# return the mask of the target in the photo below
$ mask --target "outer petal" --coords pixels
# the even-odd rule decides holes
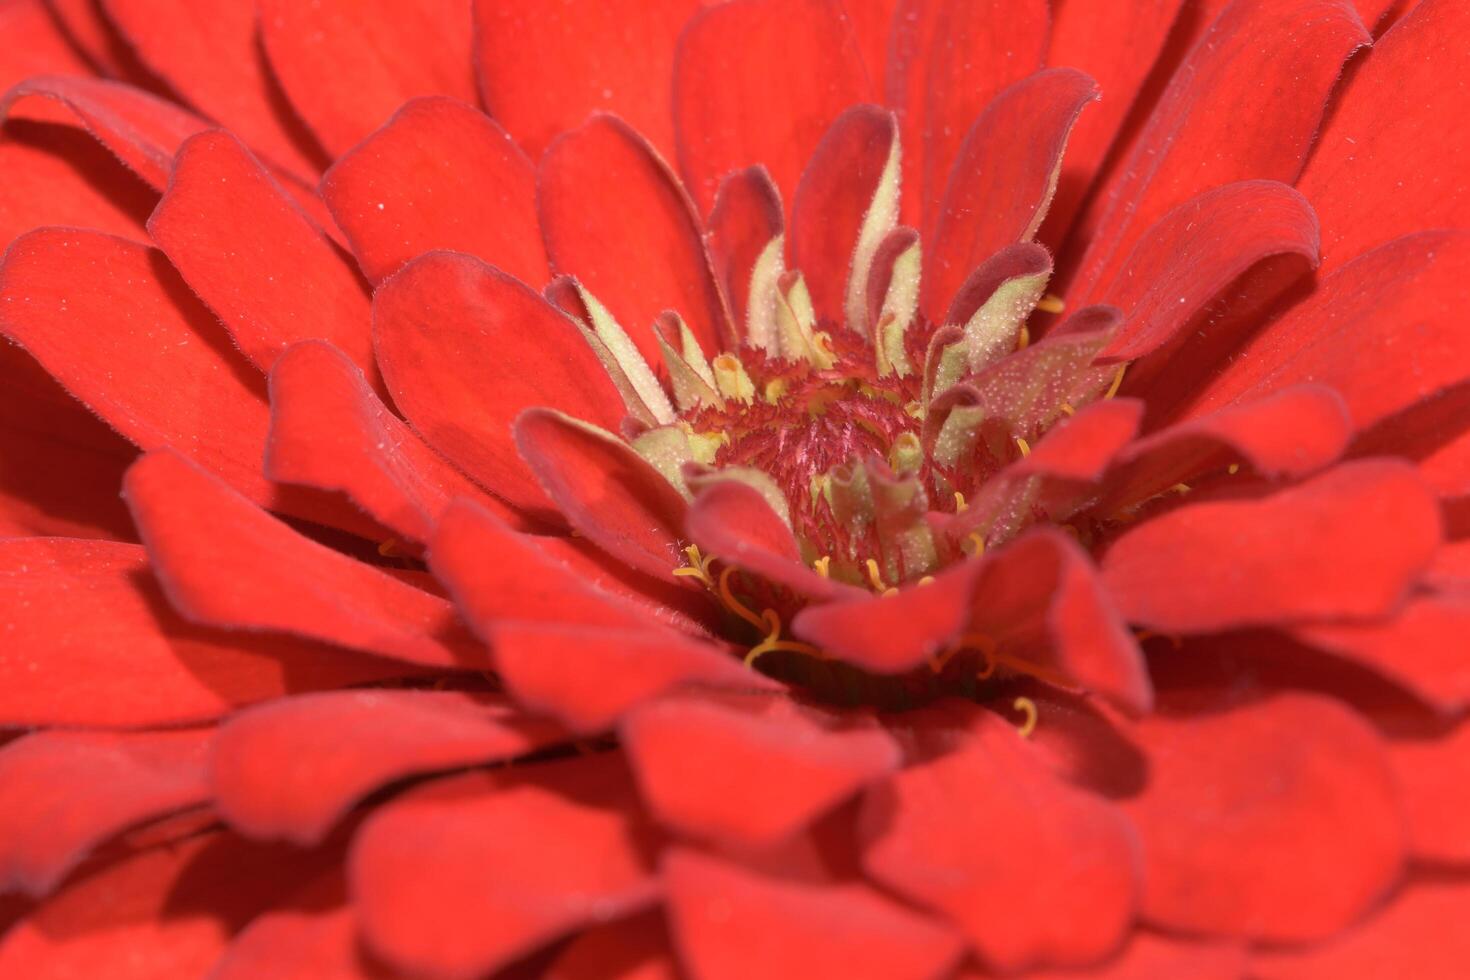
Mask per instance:
[[[1098,97],[1097,84],[1077,70],[1062,68],[1040,72],[1008,87],[992,100],[969,128],[944,185],[943,202],[935,217],[935,236],[924,279],[925,308],[934,316],[952,299],[971,272],[1003,246],[1033,240],[1057,189],[1063,151],[1084,107]]]
[[[547,969],[546,980],[679,980],[681,974],[660,916],[656,913],[644,913],[623,921],[590,929],[580,934],[568,944]]]
[[[1092,968],[1043,970],[1028,974],[1028,980],[1156,980],[1173,977],[1188,977],[1192,980],[1237,980],[1248,975],[1246,952],[1241,946],[1231,944],[1190,942],[1167,938],[1136,930],[1122,949],[1104,964]]]
[[[233,933],[321,869],[321,857],[303,857],[300,852],[255,845],[223,833],[209,833],[132,855],[75,881],[43,903],[0,940],[0,975],[50,980],[102,975],[112,980],[156,980],[161,977],[204,976],[223,953]]]
[[[1347,264],[1321,281],[1309,298],[1260,331],[1205,390],[1190,411],[1196,413],[1306,380],[1334,386],[1343,397],[1355,426],[1362,429],[1470,378],[1470,344],[1464,339],[1462,314],[1470,297],[1470,235],[1464,232],[1424,232],[1399,238]]]
[[[1470,725],[1462,721],[1456,728],[1435,738],[1416,740],[1396,740],[1389,743],[1389,755],[1402,795],[1408,820],[1410,849],[1414,857],[1424,861],[1470,863],[1470,839],[1461,816],[1470,808]]]
[[[1335,941],[1321,944],[1299,953],[1260,953],[1252,958],[1252,975],[1267,980],[1317,980],[1324,977],[1375,976],[1456,977],[1470,958],[1470,935],[1461,926],[1470,912],[1470,886],[1459,880],[1412,883],[1367,921]]]
[[[1176,719],[1161,716],[1141,722],[1134,731],[1151,760],[1151,773],[1143,794],[1125,804],[1144,840],[1145,876],[1143,912],[1151,921],[1172,930],[1232,935],[1282,942],[1322,939],[1348,924],[1378,900],[1400,872],[1404,855],[1403,824],[1387,758],[1374,732],[1347,709],[1322,697],[1294,694],[1216,714]]]
[[[128,502],[160,579],[174,607],[194,622],[231,628],[279,631],[435,667],[475,667],[484,656],[458,624],[450,603],[308,539],[256,507],[175,453],[147,454],[129,470],[124,487]]]
[[[747,976],[790,977],[840,976],[854,980],[931,980],[944,974],[961,955],[961,944],[952,932],[902,907],[861,883],[821,886],[761,877],[733,864],[679,848],[664,858],[663,872],[675,937],[685,960],[699,980],[738,980]]]
[[[636,705],[682,686],[768,693],[777,686],[749,670],[723,648],[669,631],[626,630],[506,621],[490,629],[496,672],[520,704],[550,715],[578,732],[602,732]]]
[[[553,272],[573,274],[624,326],[649,364],[660,363],[659,347],[652,326],[661,311],[672,308],[684,317],[707,351],[723,349],[732,335],[697,215],[681,184],[649,143],[628,125],[614,116],[599,115],[553,142],[539,164],[537,198],[541,224]]]
[[[578,334],[575,324],[515,279],[465,255],[435,251],[413,262],[380,287],[374,297],[374,332],[380,366],[397,405],[431,445],[445,454],[481,485],[523,509],[544,506],[544,497],[515,451],[511,423],[527,407],[553,404],[575,416],[615,428],[625,412],[620,398],[593,351]]]
[[[325,523],[361,530],[363,522],[331,501],[298,493],[283,495],[259,473],[268,415],[259,380],[231,347],[206,309],[199,305],[156,251],[94,232],[42,228],[13,243],[0,267],[0,331],[27,349],[68,390],[139,448],[177,447],[258,502]]]
[[[411,971],[453,978],[482,976],[582,925],[633,910],[652,898],[649,827],[636,812],[628,776],[613,756],[604,754],[493,774],[477,773],[433,783],[377,810],[357,835],[350,865],[352,894],[367,942],[391,962]]]
[[[673,67],[675,43],[684,24],[701,6],[700,0],[582,0],[530,7],[487,0],[475,0],[476,66],[485,105],[533,156],[539,156],[557,134],[577,127],[595,110],[614,112],[647,137],[666,159],[672,159],[674,146],[669,79]]]
[[[0,88],[8,88],[28,77],[43,74],[87,74],[89,70],[87,63],[70,44],[43,0],[11,0],[0,7],[0,33],[8,39],[4,53],[0,55]]]
[[[1382,38],[1343,91],[1342,99],[1329,118],[1298,184],[1315,206],[1323,223],[1323,271],[1331,270],[1378,245],[1423,228],[1470,226],[1470,182],[1459,167],[1450,163],[1470,156],[1470,135],[1464,127],[1445,123],[1470,113],[1470,99],[1463,87],[1450,82],[1470,74],[1470,52],[1456,40],[1470,32],[1470,8],[1453,0],[1423,0]]]
[[[263,468],[272,480],[344,493],[379,523],[412,542],[425,542],[452,499],[464,496],[513,518],[513,512],[481,491],[430,447],[379,400],[361,371],[348,357],[323,341],[305,341],[289,349],[277,361],[270,375],[271,423]]]
[[[0,892],[19,886],[37,895],[49,892],[94,847],[133,825],[206,802],[205,755],[213,730],[184,731],[134,734],[40,732],[26,736],[0,749]]]
[[[752,275],[762,254],[784,230],[783,210],[779,192],[764,167],[757,165],[728,175],[720,183],[708,221],[708,246],[716,273],[730,303],[737,337],[749,340],[752,312],[749,307],[752,288]]]
[[[227,127],[268,158],[300,174],[312,174],[319,168],[320,152],[280,98],[257,46],[257,4],[252,0],[214,0],[206,17],[188,0],[102,0],[108,19],[126,38],[138,55],[188,104]]]
[[[58,725],[124,727],[185,724],[217,717],[234,706],[298,691],[361,684],[416,673],[412,668],[277,636],[236,636],[189,626],[174,613],[150,574],[143,548],[135,545],[53,538],[0,541],[0,586],[4,595],[5,656],[0,657],[0,726]],[[88,615],[78,616],[74,596],[85,596]]]
[[[500,126],[475,109],[449,98],[427,97],[409,101],[378,130],[339,159],[322,179],[322,194],[352,246],[364,273],[374,284],[423,252],[443,248],[472,254],[526,282],[539,285],[548,275],[535,206],[535,172],[530,162]]]
[[[864,809],[865,867],[870,875],[909,898],[939,910],[955,921],[985,963],[1003,972],[1038,963],[1087,963],[1107,955],[1121,942],[1133,914],[1140,857],[1132,828],[1119,811],[1102,800],[1062,784],[1004,721],[994,716],[988,725],[976,730],[977,741],[936,761],[909,768],[870,795]]]
[[[275,74],[291,101],[331,156],[339,156],[380,124],[401,104],[416,95],[443,94],[472,102],[475,96],[471,59],[471,20],[464,0],[320,0],[306,5],[287,0],[260,0],[260,35]]]
[[[1102,557],[1103,578],[1127,619],[1166,632],[1205,632],[1240,626],[1380,614],[1394,606],[1426,566],[1440,539],[1438,507],[1411,467],[1396,462],[1375,460],[1342,465],[1291,489],[1260,499],[1215,500],[1185,505],[1157,516],[1122,534]]]
[[[668,480],[625,443],[605,431],[558,412],[532,408],[522,414],[515,424],[515,439],[523,457],[545,491],[573,527],[612,556],[640,572],[665,581],[674,581],[673,570],[684,565],[679,549],[688,504]]]
[[[70,125],[12,119],[0,131],[0,169],[7,177],[0,185],[0,241],[7,245],[22,233],[41,226],[58,225],[87,227],[142,242],[147,238],[143,223],[158,200],[154,190],[124,170],[118,159],[86,131]]]
[[[1273,255],[1296,254],[1315,262],[1317,249],[1317,224],[1309,204],[1299,193],[1282,183],[1254,180],[1231,184],[1203,193],[1170,211],[1139,239],[1117,280],[1099,291],[1104,302],[1125,312],[1124,325],[1101,356],[1116,360],[1131,360],[1149,353],[1168,343],[1206,302],[1258,261]]]
[[[1112,143],[1165,44],[1184,0],[1145,0],[1121,5],[1109,0],[1070,0],[1054,7],[1047,65],[1079,68],[1097,81],[1106,98],[1083,115],[1067,142],[1065,157],[1045,241],[1054,247],[1067,232]]]
[[[756,164],[765,164],[785,200],[790,201],[802,169],[828,126],[851,104],[866,101],[869,85],[850,26],[837,0],[736,0],[706,7],[690,21],[679,41],[674,64],[674,121],[680,169],[701,212],[708,212],[720,180],[726,173]]]
[[[148,223],[149,234],[193,289],[218,315],[243,353],[265,372],[290,343],[309,338],[324,338],[343,350],[374,379],[369,302],[360,280],[322,232],[285,193],[242,144],[231,135],[216,131],[190,138],[181,149],[165,194]]]
[[[63,116],[70,114],[150,186],[159,191],[164,190],[177,149],[189,137],[209,127],[206,122],[171,103],[129,86],[90,78],[42,77],[25,80],[0,98],[0,117],[15,114],[17,104],[31,97],[52,100],[64,107]]]
[[[211,755],[210,782],[218,809],[234,825],[255,839],[283,837],[305,846],[315,845],[344,814],[368,793],[394,781],[429,772],[511,759],[563,739],[563,731],[548,722],[526,719],[501,701],[454,692],[384,690],[332,692],[278,700],[238,714],[221,728]]]
[[[367,958],[359,948],[356,919],[345,903],[345,886],[335,868],[291,897],[288,904],[278,905],[254,918],[236,937],[210,973],[210,980],[256,980],[262,976],[277,980],[398,980],[398,976],[380,963]]]
[[[1092,302],[1099,287],[1115,280],[1138,239],[1163,215],[1199,193],[1233,181],[1258,178],[1291,181],[1297,176],[1320,120],[1326,99],[1348,55],[1370,39],[1349,0],[1242,0],[1228,7],[1197,45],[1158,104],[1128,158],[1095,196],[1106,208],[1090,227],[1090,243],[1070,292],[1077,302]],[[1292,77],[1291,86],[1277,86],[1271,79]]]
[[[1010,471],[1014,473],[1090,482],[1100,477],[1119,450],[1130,443],[1136,433],[1143,414],[1143,405],[1139,400],[1114,398],[1093,403],[1051,428],[1026,457],[1014,464]]]
[[[878,728],[828,732],[783,701],[764,711],[709,700],[673,697],[652,702],[630,713],[620,730],[647,806],[667,827],[723,845],[754,849],[783,843],[866,785],[887,775],[901,764],[898,746]]]

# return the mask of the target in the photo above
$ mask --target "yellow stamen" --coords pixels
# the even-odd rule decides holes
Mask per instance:
[[[1120,388],[1128,366],[1127,364],[1122,364],[1119,368],[1104,398],[1109,399],[1115,397]]]
[[[917,585],[922,586],[930,585],[935,581],[935,577],[932,575],[924,575],[918,580]]]
[[[963,493],[955,490],[954,497],[956,509],[955,513],[964,513],[968,508],[968,504]]]
[[[1027,738],[1034,732],[1038,719],[1038,710],[1034,701],[1026,697],[1016,697],[1013,702],[1013,707],[1025,715],[1025,719],[1018,729],[1019,735],[1023,738]]]
[[[972,556],[979,556],[984,553],[986,545],[985,539],[980,532],[976,531],[971,533],[965,538],[965,543],[969,544],[968,554]]]
[[[1065,303],[1063,299],[1055,294],[1047,293],[1036,304],[1036,310],[1047,313],[1058,314],[1065,310]]]
[[[718,580],[718,595],[722,602],[735,614],[749,623],[760,629],[767,629],[769,625],[764,617],[756,614],[736,598],[729,588],[729,579],[736,570],[733,566],[727,566],[722,570]]]
[[[707,588],[714,590],[716,585],[709,571],[709,567],[714,556],[701,556],[700,550],[697,545],[692,544],[683,550],[691,565],[674,569],[673,574],[678,577],[692,577],[697,579]]]
[[[377,551],[380,556],[389,558],[402,557],[404,553],[398,549],[399,541],[395,538],[389,538],[378,545]]]
[[[762,623],[767,632],[765,638],[748,652],[744,660],[745,666],[752,667],[756,660],[765,653],[776,651],[789,651],[822,658],[823,654],[819,649],[811,645],[797,641],[785,641],[779,639],[782,627],[779,615],[773,610],[767,609],[762,612]]]
[[[1182,483],[1177,483],[1169,489],[1182,495],[1192,492],[1192,489],[1188,484]]]
[[[1236,463],[1233,463],[1228,466],[1227,471],[1228,475],[1234,475],[1238,473],[1240,469],[1240,464]]]
[[[831,556],[825,555],[813,561],[813,569],[823,578],[830,578],[830,568]]]
[[[1023,458],[1030,455],[1031,449],[1027,440],[1021,437],[1016,437],[1015,440],[1017,446],[1020,451]]]
[[[1063,412],[1069,417],[1074,415],[1076,410],[1070,403],[1063,401],[1060,406]]]
[[[1020,329],[1018,336],[1016,351],[1024,350],[1030,344],[1030,333],[1028,328],[1023,325]]]
[[[866,562],[866,569],[871,586],[875,592],[884,592],[887,588],[886,584],[883,580],[876,561],[870,558]]]

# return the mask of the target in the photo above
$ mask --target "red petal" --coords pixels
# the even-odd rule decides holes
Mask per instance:
[[[1188,942],[1135,931],[1122,949],[1105,963],[1093,968],[1073,970],[1042,970],[1027,974],[1027,980],[1164,980],[1175,977],[1187,977],[1191,980],[1240,980],[1248,975],[1246,950],[1233,944]]]
[[[1342,398],[1330,387],[1309,383],[1286,388],[1256,400],[1235,405],[1170,426],[1132,444],[1120,455],[1117,468],[1109,477],[1109,489],[1096,508],[1102,513],[1142,502],[1198,475],[1217,473],[1239,459],[1263,477],[1295,477],[1310,474],[1337,459],[1346,447],[1352,430]]]
[[[1151,710],[1152,692],[1142,656],[1085,552],[1069,537],[1050,527],[1028,534],[987,561],[973,593],[977,596],[968,626],[996,643],[1001,654],[1042,668],[1135,714]]]
[[[1370,39],[1348,0],[1245,0],[1229,6],[1184,62],[1125,161],[1093,196],[1103,209],[1092,216],[1088,248],[1070,292],[1079,303],[1099,295],[1096,288],[1116,280],[1136,242],[1166,213],[1207,189],[1246,179],[1294,180],[1304,160],[1331,90],[1348,55]],[[1263,79],[1292,79],[1291,85],[1263,84]]]
[[[669,481],[621,440],[578,420],[547,409],[530,409],[521,414],[515,425],[515,438],[526,463],[567,520],[588,539],[630,567],[663,581],[674,581],[673,570],[684,565],[679,545],[683,535],[687,503]]]
[[[292,103],[332,157],[341,155],[378,126],[402,103],[415,96],[445,94],[472,103],[476,98],[471,60],[471,18],[463,0],[317,0],[305,5],[287,0],[260,0],[260,36],[275,74]]]
[[[1470,137],[1464,127],[1444,124],[1470,113],[1466,90],[1450,81],[1470,74],[1470,52],[1456,40],[1470,33],[1470,7],[1448,0],[1420,4],[1383,36],[1352,78],[1317,141],[1316,149],[1300,178],[1299,187],[1315,205],[1322,223],[1324,271],[1331,270],[1382,243],[1425,228],[1464,227],[1470,224],[1470,185],[1451,162],[1470,156]]]
[[[345,903],[345,886],[336,868],[292,897],[288,905],[280,905],[257,916],[234,940],[209,974],[210,980],[256,980],[265,976],[275,980],[397,980],[397,975],[363,956],[359,948],[356,919]]]
[[[1361,665],[1413,691],[1421,699],[1448,714],[1457,713],[1470,703],[1470,664],[1464,654],[1464,638],[1470,626],[1470,598],[1459,596],[1429,596],[1413,597],[1384,622],[1304,627],[1292,632],[1296,638],[1309,645]]]
[[[57,101],[66,109],[55,118],[75,117],[106,147],[156,190],[164,190],[178,147],[189,137],[209,127],[206,122],[168,102],[129,86],[90,78],[42,77],[28,80],[14,87],[0,99],[0,117],[15,113],[17,104],[30,97]]]
[[[729,172],[763,163],[786,201],[790,201],[802,170],[827,128],[847,106],[867,100],[869,85],[859,51],[842,8],[836,0],[737,0],[707,7],[693,17],[680,38],[674,62],[673,111],[680,169],[701,212],[708,213],[720,180]]]
[[[377,810],[357,835],[350,865],[352,894],[367,942],[392,963],[413,972],[449,978],[481,976],[585,924],[608,919],[645,904],[651,897],[650,830],[635,812],[629,778],[613,756],[605,754],[490,774],[478,773],[435,782]]]
[[[459,628],[450,603],[307,538],[259,509],[180,456],[166,451],[147,454],[127,472],[125,494],[156,571],[174,607],[193,622],[229,628],[277,631],[434,667],[473,667],[484,660],[476,644]]]
[[[1096,291],[1103,301],[1125,312],[1125,324],[1101,356],[1108,359],[1129,360],[1148,354],[1169,342],[1204,304],[1256,263],[1272,255],[1295,254],[1315,262],[1318,242],[1316,221],[1309,204],[1298,192],[1280,182],[1252,180],[1231,184],[1205,192],[1168,212],[1143,234],[1114,282]]]
[[[136,532],[117,494],[123,472],[136,451],[72,398],[21,349],[7,343],[0,346],[0,390],[7,394],[0,402],[0,537],[42,535],[133,540]]]
[[[958,147],[953,169],[947,176],[942,204],[936,214],[932,252],[925,270],[925,308],[935,315],[952,299],[971,272],[1003,246],[1033,240],[1056,190],[1063,151],[1083,109],[1098,97],[1097,84],[1081,72],[1064,68],[1039,72],[1005,89],[984,108]]]
[[[773,702],[767,711],[690,698],[665,698],[633,711],[621,725],[622,738],[648,808],[668,827],[727,846],[755,849],[784,843],[865,786],[896,770],[901,759],[896,743],[878,729],[826,730],[784,702]]]
[[[875,89],[879,89],[883,80],[887,63],[891,30],[899,4],[899,0],[843,0],[843,5],[862,56],[867,75]]]
[[[355,272],[346,265],[334,246],[233,136],[217,131],[194,136],[181,148],[168,189],[148,223],[149,234],[193,289],[220,318],[243,353],[264,372],[291,343],[308,338],[324,338],[349,354],[358,365],[375,377],[367,296]]]
[[[1453,731],[1434,739],[1394,741],[1389,743],[1389,754],[1400,788],[1408,819],[1410,849],[1414,857],[1427,862],[1470,863],[1470,836],[1465,833],[1464,814],[1470,811],[1470,724],[1462,722]]]
[[[189,105],[232,130],[267,158],[300,174],[315,173],[320,152],[280,98],[258,47],[256,4],[247,0],[213,3],[207,16],[200,16],[190,0],[104,0],[106,15],[145,63]]]
[[[580,934],[568,944],[547,969],[545,980],[678,980],[681,976],[661,918],[655,913],[646,913],[621,922],[592,928]]]
[[[863,862],[868,873],[890,888],[955,920],[985,964],[1004,972],[1044,963],[1087,963],[1109,954],[1121,941],[1133,915],[1140,858],[1133,829],[1117,809],[1097,798],[1067,786],[1051,775],[1037,751],[1020,740],[1007,723],[993,715],[968,747],[903,772],[870,794],[862,817],[868,843]]]
[[[125,173],[116,157],[85,132],[73,126],[12,119],[0,131],[0,169],[7,177],[0,185],[0,242],[7,244],[26,231],[45,225],[64,225],[88,227],[138,241],[148,240],[143,224],[157,200],[156,192]]]
[[[0,658],[0,726],[83,725],[118,727],[181,724],[215,718],[234,706],[295,691],[360,684],[415,673],[399,665],[277,636],[236,636],[190,626],[174,614],[149,572],[143,548],[134,545],[52,538],[0,540],[0,578],[8,611],[5,658]],[[87,615],[78,617],[75,596],[86,596]]]
[[[350,808],[371,792],[394,781],[429,772],[508,760],[557,742],[565,736],[554,724],[522,718],[513,708],[494,700],[453,692],[379,690],[334,692],[283,699],[238,714],[220,729],[211,758],[211,784],[219,810],[235,827],[255,838],[286,838],[305,846],[316,844]]]
[[[28,77],[46,74],[84,75],[90,73],[87,64],[71,46],[48,9],[49,5],[41,0],[12,0],[0,8],[0,35],[8,40],[0,56],[0,90],[6,89]]]
[[[1105,97],[1085,113],[1068,138],[1062,172],[1044,238],[1052,247],[1063,240],[1134,101],[1160,54],[1184,0],[1148,0],[1120,5],[1113,0],[1069,0],[1053,6],[1048,65],[1077,67],[1096,80]],[[1191,4],[1192,9],[1206,4]]]
[[[680,848],[664,858],[663,874],[674,935],[687,965],[702,980],[741,980],[748,977],[788,978],[838,976],[852,980],[921,980],[945,975],[962,954],[961,944],[951,931],[901,906],[864,884],[814,885],[758,876],[739,866]]]
[[[1048,30],[1047,4],[1036,0],[902,0],[895,18],[886,79],[887,102],[899,111],[905,159],[902,179],[907,190],[902,222],[920,228],[928,239],[938,218],[944,190],[966,134],[981,112],[1004,88],[1041,68]]]
[[[625,412],[620,396],[574,324],[516,279],[468,256],[437,251],[414,261],[380,287],[374,297],[374,328],[380,367],[398,406],[427,441],[485,487],[520,508],[544,507],[545,497],[517,453],[511,430],[513,421],[529,406],[552,404],[580,418],[615,428]]]
[[[674,144],[668,80],[673,66],[675,43],[685,22],[700,6],[699,0],[576,0],[533,7],[476,0],[476,64],[485,105],[533,156],[539,156],[557,134],[576,128],[595,110],[614,112],[649,139],[666,159],[672,159]]]
[[[64,229],[43,229],[22,237],[7,251],[0,272],[0,331],[26,348],[67,389],[139,448],[175,447],[223,477],[251,499],[321,523],[362,531],[365,522],[333,501],[300,493],[284,494],[262,477],[260,463],[269,419],[261,381],[232,348],[213,317],[194,298],[157,251],[99,233]]]
[[[505,621],[490,628],[495,669],[517,701],[536,711],[546,712],[577,731],[601,732],[636,705],[681,686],[763,692],[775,689],[775,685],[749,670],[723,648],[669,631],[629,630]]]
[[[1321,281],[1308,299],[1259,331],[1203,393],[1190,411],[1196,413],[1303,381],[1315,381],[1336,388],[1346,401],[1353,423],[1360,430],[1470,377],[1470,348],[1463,331],[1463,313],[1470,296],[1470,235],[1462,232],[1425,232],[1398,239],[1349,263]]]
[[[1462,928],[1470,913],[1470,886],[1461,879],[1427,880],[1408,886],[1372,918],[1335,940],[1300,952],[1258,953],[1253,957],[1251,974],[1264,980],[1319,980],[1336,977],[1457,977],[1470,959],[1470,932]]]
[[[865,596],[804,607],[790,624],[795,635],[818,646],[827,654],[868,671],[897,674],[923,664],[956,639],[970,616],[975,584],[982,569],[981,562],[965,561],[936,575],[927,585],[907,587],[889,596]]]
[[[466,497],[513,520],[514,512],[482,492],[428,446],[378,399],[360,369],[341,352],[321,341],[304,341],[285,352],[277,361],[270,376],[271,424],[265,455],[265,473],[273,480],[344,493],[377,521],[412,542],[425,542],[452,499]]]
[[[688,536],[707,553],[790,589],[803,597],[818,600],[830,599],[845,591],[842,585],[815,573],[803,563],[793,534],[758,490],[736,479],[714,481],[701,491],[689,509],[686,525]]]
[[[206,802],[205,755],[213,730],[130,734],[41,732],[25,736],[0,750],[0,892],[19,887],[38,895],[51,891],[93,848],[133,825]]]
[[[1119,451],[1133,439],[1143,415],[1143,403],[1137,400],[1116,398],[1093,403],[1049,430],[1028,455],[1009,469],[1014,474],[1043,475],[1055,478],[1091,482],[1097,480]]]
[[[225,833],[210,833],[135,854],[74,881],[10,930],[0,942],[0,975],[38,980],[67,980],[78,977],[105,977],[109,980],[156,980],[166,977],[198,977],[208,974],[229,943],[231,935],[319,870],[323,859],[280,848],[253,845]]]
[[[409,101],[377,131],[338,160],[322,179],[321,193],[350,242],[364,273],[375,283],[397,270],[402,264],[429,250],[448,249],[472,254],[534,285],[546,281],[547,269],[535,205],[535,172],[530,162],[499,125],[476,110],[451,99],[430,97]]]
[[[721,181],[708,220],[709,229],[707,243],[716,272],[730,302],[736,335],[744,339],[748,332],[748,305],[752,273],[762,252],[784,229],[782,203],[778,191],[764,167],[758,165],[729,175]]]
[[[1386,755],[1375,733],[1348,709],[1320,696],[1291,694],[1232,710],[1189,718],[1156,717],[1141,722],[1134,731],[1152,761],[1144,794],[1125,804],[1144,840],[1145,879],[1143,912],[1151,921],[1171,930],[1232,935],[1282,942],[1322,939],[1353,921],[1382,896],[1401,871],[1404,855],[1403,822]]]
[[[1228,628],[1334,617],[1364,617],[1387,612],[1425,568],[1440,539],[1438,507],[1411,467],[1385,459],[1344,464],[1293,488],[1260,498],[1209,500],[1167,511],[1122,534],[1101,560],[1106,584],[1128,620],[1165,632],[1206,632]]]
[[[722,349],[731,335],[698,218],[691,201],[667,165],[641,136],[615,116],[599,115],[553,142],[539,164],[537,197],[541,224],[553,272],[573,274],[615,316],[651,365],[661,361],[652,325],[662,310],[673,309],[686,319],[707,352]]]
[[[648,625],[646,616],[617,597],[600,589],[538,547],[538,539],[515,532],[498,519],[467,501],[458,501],[446,511],[432,539],[428,562],[435,575],[449,587],[467,620],[486,638],[499,622],[507,620],[634,629]],[[494,555],[495,561],[485,561],[486,555]]]
[[[793,267],[802,271],[818,318],[839,325],[849,320],[844,302],[852,287],[851,276],[867,272],[854,266],[854,255],[865,220],[880,189],[885,169],[898,134],[893,114],[876,106],[866,105],[849,108],[834,122],[821,139],[801,175],[792,201],[791,258]],[[847,323],[850,328],[862,330],[863,324]]]

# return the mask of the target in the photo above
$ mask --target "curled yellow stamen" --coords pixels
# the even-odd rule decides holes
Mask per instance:
[[[816,559],[812,564],[813,569],[823,578],[830,578],[830,568],[831,556],[825,555],[820,558]]]
[[[932,575],[923,575],[917,582],[917,586],[925,586],[931,584],[935,581],[935,577]]]
[[[968,503],[963,493],[955,490],[954,497],[956,509],[956,513],[964,513],[968,508]]]
[[[1068,402],[1062,402],[1060,406],[1062,411],[1069,417],[1075,414],[1075,408]]]
[[[984,553],[986,545],[984,536],[980,532],[976,531],[971,533],[966,537],[965,542],[971,546],[968,552],[971,556],[978,556]]]
[[[709,567],[714,556],[702,556],[697,545],[690,545],[683,550],[690,561],[690,565],[674,569],[673,574],[678,577],[692,577],[697,579],[707,588],[714,590],[716,585],[709,571]]]
[[[1122,364],[1119,368],[1104,398],[1109,399],[1115,397],[1120,388],[1128,366],[1127,364]]]
[[[888,588],[882,577],[876,561],[870,558],[866,562],[866,568],[870,584],[874,591],[881,593],[885,592]]]
[[[1056,314],[1063,312],[1065,309],[1065,303],[1063,299],[1055,294],[1047,293],[1037,303],[1035,309],[1041,312]]]
[[[1021,437],[1016,437],[1015,440],[1017,446],[1020,451],[1023,458],[1030,455],[1031,449],[1028,441]]]
[[[752,667],[757,659],[765,653],[776,651],[786,651],[800,653],[820,658],[824,656],[818,648],[806,643],[779,639],[782,627],[779,616],[774,610],[765,609],[761,617],[763,626],[767,631],[765,638],[758,644],[751,648],[744,659],[745,666]]]
[[[1034,731],[1038,721],[1038,710],[1034,701],[1026,697],[1016,697],[1013,702],[1013,707],[1025,715],[1025,719],[1018,728],[1018,734],[1023,738],[1028,738]]]
[[[1237,474],[1240,469],[1240,464],[1236,463],[1231,463],[1227,469],[1227,473],[1232,476]]]
[[[401,543],[395,538],[389,538],[378,545],[377,551],[380,556],[389,558],[402,557],[404,553],[399,550],[398,545]]]
[[[1023,350],[1030,344],[1030,333],[1028,328],[1023,325],[1020,329],[1018,336],[1016,351]]]
[[[729,579],[736,570],[733,566],[728,566],[721,571],[717,586],[719,598],[733,613],[759,629],[769,629],[769,624],[764,616],[758,615],[751,610],[736,598],[729,587]],[[779,620],[776,626],[779,630]]]
[[[1192,488],[1188,484],[1182,483],[1177,483],[1169,489],[1182,495],[1192,492]]]

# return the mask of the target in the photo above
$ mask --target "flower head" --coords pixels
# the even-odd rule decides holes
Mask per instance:
[[[1470,950],[1420,941],[1465,913],[1469,853],[1453,802],[1467,765],[1462,407],[1470,354],[1459,327],[1470,269],[1462,106],[1467,14],[1455,0],[1164,3],[777,0],[223,4],[211,15],[119,0],[94,9],[23,0],[9,6],[1,168],[0,331],[7,335],[0,576],[0,974],[184,976],[642,976],[1335,975],[1452,969]]]

